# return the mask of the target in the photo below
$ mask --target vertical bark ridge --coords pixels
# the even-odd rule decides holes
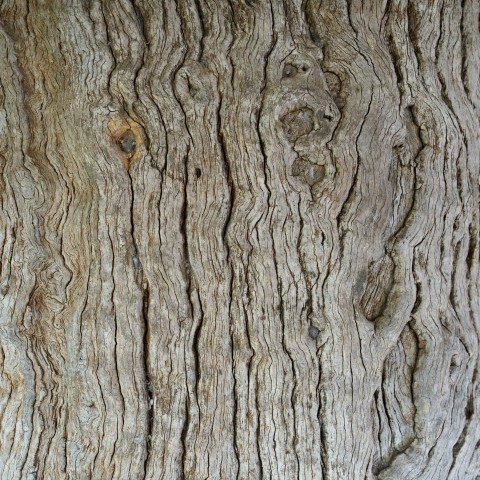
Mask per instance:
[[[266,364],[264,343],[258,333],[265,315],[256,297],[262,294],[262,287],[256,283],[258,254],[254,253],[258,241],[257,224],[262,218],[268,192],[265,184],[262,153],[258,141],[258,123],[262,89],[265,84],[265,64],[274,41],[266,32],[272,33],[271,7],[264,1],[254,5],[235,1],[232,5],[233,25],[233,42],[227,56],[232,70],[231,82],[223,85],[220,133],[226,141],[224,150],[228,162],[233,192],[233,205],[225,238],[229,253],[229,260],[232,271],[232,293],[231,314],[233,322],[233,355],[235,369],[236,423],[236,443],[239,460],[238,479],[269,477],[270,466],[265,454],[265,430],[262,431],[263,400],[261,391],[265,384],[261,376]],[[234,119],[229,112],[235,112]]]
[[[140,19],[145,46],[140,59],[138,50],[134,50],[137,60],[138,70],[130,90],[129,115],[142,126],[147,142],[145,156],[131,166],[132,186],[134,194],[133,221],[138,227],[138,234],[135,239],[143,272],[144,281],[148,286],[148,314],[144,320],[148,326],[148,335],[145,347],[148,352],[147,366],[151,392],[151,427],[145,477],[149,479],[180,478],[187,474],[185,460],[189,446],[185,444],[185,432],[189,423],[196,420],[195,389],[194,333],[198,315],[190,298],[191,279],[185,221],[187,171],[185,162],[189,149],[183,111],[175,97],[174,78],[186,55],[181,18],[175,2],[164,2],[160,5],[135,2],[136,17]]]
[[[418,39],[432,34],[428,30],[433,24],[416,16],[416,6],[410,5],[409,22],[415,22],[415,38],[410,37],[418,53],[420,72],[427,71],[430,84],[436,76],[439,82],[427,92],[413,91],[413,99],[419,110],[424,110],[424,105],[433,106],[439,113],[435,115],[432,109],[428,119],[424,116],[419,122],[424,129],[435,118],[439,119],[429,134],[422,133],[426,146],[432,146],[430,151],[439,158],[437,172],[426,175],[426,179],[444,177],[444,194],[437,184],[434,188],[441,208],[443,203],[443,213],[435,214],[432,218],[442,219],[436,255],[429,247],[416,268],[418,278],[424,278],[421,289],[430,291],[430,299],[421,298],[414,315],[416,332],[423,344],[416,374],[415,404],[418,405],[415,424],[417,439],[405,456],[401,456],[382,474],[380,478],[394,478],[409,465],[407,478],[435,476],[439,478],[458,478],[459,472],[453,469],[449,472],[447,465],[452,462],[451,450],[463,427],[462,408],[451,402],[467,403],[468,395],[473,380],[472,375],[477,362],[478,336],[473,331],[475,321],[469,326],[463,323],[470,316],[464,311],[459,313],[455,295],[448,300],[447,290],[463,287],[456,282],[465,282],[465,276],[460,273],[465,267],[457,256],[467,243],[460,240],[468,229],[469,217],[476,211],[463,194],[462,189],[458,190],[454,186],[464,184],[468,176],[467,171],[479,162],[468,160],[468,146],[473,144],[467,126],[478,124],[478,118],[472,113],[466,116],[468,101],[464,93],[458,90],[460,76],[461,53],[454,35],[441,35],[434,53]],[[460,18],[459,12],[445,5],[437,4],[437,15],[446,31],[450,31],[449,22],[458,22]],[[439,267],[434,258],[440,259],[440,268],[444,273],[436,294],[436,300],[432,300],[432,289],[423,282]],[[437,375],[450,377],[451,386],[441,393],[435,390],[434,379],[439,368],[443,369]],[[474,336],[468,336],[472,342],[466,352],[462,345],[464,341],[458,337],[457,321],[463,324],[461,331],[470,330]],[[447,91],[452,93],[456,101],[461,99],[461,105],[453,105],[451,100],[444,95]],[[430,75],[430,69],[434,65],[437,71],[435,75]],[[455,110],[463,111],[462,121],[456,114]],[[426,265],[429,273],[419,274]],[[450,60],[442,59],[443,55],[451,56]],[[447,48],[446,38],[453,43]],[[439,393],[431,397],[432,390]],[[425,374],[429,376],[429,381],[425,381]],[[414,468],[415,462],[422,467]],[[420,384],[429,389],[424,391]],[[425,304],[425,310],[418,311]],[[459,415],[450,416],[453,411]],[[456,177],[460,183],[452,181]],[[440,342],[441,348],[434,346]],[[466,470],[461,475],[469,475]],[[441,447],[434,448],[435,443]]]
[[[309,18],[316,42],[324,51],[324,68],[340,77],[346,91],[341,111],[340,123],[330,144],[335,170],[332,197],[333,216],[330,228],[334,242],[330,267],[322,289],[324,304],[323,312],[327,333],[321,355],[323,381],[320,385],[322,400],[322,422],[326,429],[325,442],[329,445],[324,473],[327,478],[363,478],[371,467],[370,459],[373,454],[373,433],[362,437],[362,442],[357,442],[361,432],[370,427],[371,419],[357,415],[357,411],[367,411],[375,391],[366,386],[377,384],[386,348],[382,344],[385,334],[378,333],[374,336],[373,323],[367,322],[358,304],[367,286],[369,265],[380,263],[391,248],[387,243],[390,229],[400,220],[392,218],[394,194],[392,183],[389,179],[391,152],[401,130],[400,116],[398,112],[399,98],[396,86],[390,80],[395,75],[384,46],[378,36],[372,35],[368,46],[365,37],[367,33],[356,25],[357,14],[372,32],[378,31],[378,16],[369,11],[367,16],[355,2],[347,7],[341,2],[330,2],[329,7],[316,10],[312,3]],[[391,112],[386,122],[378,123],[377,118],[387,111]],[[337,375],[338,359],[342,359],[342,376]],[[341,297],[350,300],[340,305],[334,300]],[[378,233],[374,237],[367,232],[372,228]],[[329,26],[337,35],[329,35]],[[344,146],[356,145],[355,150]],[[339,410],[349,413],[340,416]],[[365,365],[376,365],[366,370]]]
[[[206,2],[198,5],[197,15],[202,28],[201,55],[197,58],[185,62],[176,77],[176,94],[184,112],[190,145],[187,161],[186,212],[186,231],[192,278],[192,292],[201,311],[201,323],[196,334],[197,368],[197,386],[198,422],[190,426],[186,434],[187,444],[197,446],[187,452],[187,472],[193,478],[207,478],[212,475],[235,476],[238,462],[234,442],[234,399],[230,336],[230,273],[227,261],[227,251],[223,241],[224,230],[230,211],[230,193],[225,172],[225,158],[218,135],[220,118],[219,114],[224,77],[229,72],[220,66],[225,64],[225,56],[229,46],[229,8]]]

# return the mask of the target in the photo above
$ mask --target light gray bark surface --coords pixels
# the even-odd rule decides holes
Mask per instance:
[[[0,479],[119,479],[476,480],[480,479],[479,306],[479,0],[102,0],[1,0],[0,5],[0,295]]]

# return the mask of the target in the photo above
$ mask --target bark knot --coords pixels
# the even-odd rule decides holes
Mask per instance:
[[[300,137],[309,133],[314,129],[314,113],[312,109],[308,107],[304,107],[290,111],[281,118],[284,131],[288,140],[294,142]]]
[[[129,129],[119,138],[118,143],[121,149],[126,153],[132,153],[136,148],[136,142],[134,133]]]
[[[303,157],[298,157],[295,161],[292,166],[292,175],[299,178],[310,186],[312,186],[324,179],[326,172],[326,167],[323,165],[316,164]]]
[[[113,142],[116,146],[118,154],[121,159],[125,169],[129,168],[132,161],[134,161],[138,158],[140,146],[144,143],[144,137],[142,127],[136,122],[128,118],[124,118],[120,119],[113,119],[108,122],[108,132]]]

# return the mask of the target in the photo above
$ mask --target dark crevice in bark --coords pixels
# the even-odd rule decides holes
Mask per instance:
[[[204,315],[203,309],[200,300],[197,293],[196,293],[199,304],[200,314],[200,318],[197,326],[194,332],[192,345],[193,349],[195,363],[196,383],[195,382],[196,397],[198,400],[198,389],[201,377],[200,358],[200,338],[203,325]]]
[[[135,1],[133,1],[132,6],[137,22],[138,31],[140,32],[143,41],[139,45],[138,50],[134,51],[137,56],[138,61],[132,56],[131,60],[133,64],[137,63],[136,68],[132,69],[133,77],[132,83],[133,87],[132,96],[134,96],[134,101],[130,103],[133,105],[141,98],[141,93],[138,88],[138,79],[140,71],[145,67],[145,58],[148,48],[145,33],[145,21],[140,9],[135,5]],[[133,118],[135,112],[130,107],[126,107],[126,109]]]
[[[456,465],[457,460],[458,456],[464,445],[467,437],[468,431],[470,427],[472,422],[478,420],[474,417],[475,411],[475,386],[476,370],[473,376],[471,390],[469,395],[467,401],[464,411],[465,420],[463,429],[452,449],[452,455],[453,459],[449,473],[453,471]]]
[[[375,407],[374,414],[376,416],[378,424],[377,427],[377,436],[376,440],[381,447],[382,443],[381,439],[382,421],[381,416],[379,412],[379,394],[380,386],[375,391],[373,397]],[[372,469],[373,474],[376,475],[379,473],[378,464],[379,466],[379,461],[377,460],[373,462]]]
[[[256,446],[258,454],[259,465],[260,473],[260,480],[263,480],[265,477],[264,473],[264,469],[261,452],[260,445],[261,441],[260,437],[261,433],[260,426],[260,420],[259,416],[261,411],[258,398],[258,392],[260,391],[259,387],[258,378],[258,373],[255,376],[255,408],[257,415],[256,441]]]
[[[310,38],[313,44],[319,48],[324,55],[323,49],[324,45],[323,45],[320,33],[318,32],[317,21],[315,18],[315,14],[313,10],[316,6],[317,2],[310,0],[305,0],[305,19]]]
[[[180,473],[181,475],[181,479],[184,480],[186,479],[186,462],[187,442],[186,440],[191,419],[190,416],[190,401],[187,395],[185,402],[185,418],[183,423],[180,437],[180,441],[182,445],[182,450],[181,454],[180,463],[182,465],[182,469]]]
[[[387,41],[386,42],[392,61],[392,63],[395,73],[398,87],[400,92],[401,98],[401,104],[402,102],[402,98],[405,94],[405,80],[402,71],[403,62],[397,48],[395,41],[395,35],[392,29],[391,21],[387,21],[386,26],[386,33],[385,37]],[[387,11],[391,10],[390,14],[393,18],[394,5],[394,1],[390,4],[390,8],[387,7]],[[392,23],[395,20],[392,18]]]
[[[264,94],[267,87],[268,69],[268,65],[270,57],[277,44],[278,40],[278,35],[275,29],[275,17],[272,2],[269,2],[270,8],[270,12],[272,21],[271,32],[272,40],[267,51],[264,56],[263,71],[263,84],[260,90],[261,99],[259,109],[259,114],[257,120],[256,130],[260,138],[259,120],[261,113],[263,109],[264,103]]]
[[[409,382],[410,388],[410,395],[412,403],[414,410],[412,417],[412,423],[413,421],[412,429],[414,437],[416,438],[418,434],[417,429],[416,422],[417,408],[415,404],[415,396],[414,385],[415,375],[417,371],[420,357],[422,355],[420,345],[420,337],[415,328],[416,321],[412,318],[407,324],[407,326],[415,337],[416,344],[415,353],[415,358],[414,363],[411,370],[411,377]]]
[[[150,373],[149,351],[150,353],[149,322],[148,313],[149,309],[150,293],[148,282],[143,272],[142,261],[139,256],[139,252],[136,239],[135,225],[136,225],[134,212],[135,200],[135,191],[133,179],[131,172],[127,170],[131,198],[130,203],[130,232],[133,252],[131,258],[133,265],[133,272],[137,286],[141,296],[142,307],[143,335],[142,343],[143,349],[143,366],[145,378],[145,388],[147,404],[147,408],[146,443],[146,453],[144,467],[144,471],[146,476],[148,462],[150,454],[151,441],[153,428],[153,423],[155,414],[154,409],[154,394],[152,381]]]
[[[229,308],[230,328],[231,356],[230,360],[232,365],[233,391],[232,395],[233,405],[233,412],[232,416],[233,422],[233,442],[234,450],[237,461],[237,466],[236,479],[238,479],[240,472],[240,459],[238,445],[238,437],[237,424],[239,411],[238,410],[237,387],[237,378],[236,373],[234,352],[235,346],[235,341],[233,329],[232,314],[231,310],[233,293],[233,273],[230,278],[229,291]]]
[[[201,59],[203,58],[205,50],[205,40],[209,32],[205,25],[205,15],[202,11],[202,7],[200,6],[204,0],[193,0],[193,3],[197,12],[197,16],[199,21],[200,27],[200,35],[201,41],[200,39],[198,58]]]
[[[222,154],[225,176],[227,182],[229,193],[229,207],[225,222],[223,226],[222,233],[222,239],[224,244],[227,251],[227,263],[230,263],[230,248],[229,243],[227,240],[228,229],[230,225],[232,218],[233,211],[235,203],[235,193],[234,184],[231,172],[229,160],[227,155],[227,151],[226,144],[223,132],[220,130],[218,133],[219,142]],[[232,276],[233,274],[233,268],[230,269]]]
[[[146,399],[147,403],[146,408],[146,431],[145,436],[146,448],[144,464],[144,475],[146,475],[150,453],[154,413],[153,408],[154,402],[153,397],[155,392],[152,392],[152,382],[150,377],[149,354],[149,333],[148,314],[149,288],[143,272],[142,261],[139,257],[139,252],[136,239],[134,211],[135,197],[135,189],[131,171],[129,169],[134,150],[137,148],[131,130],[127,130],[126,134],[130,137],[120,137],[120,148],[128,154],[127,173],[129,181],[130,199],[130,210],[129,215],[131,234],[131,252],[127,250],[129,256],[128,261],[132,260],[134,278],[141,296],[142,308],[141,312],[143,324],[143,337],[142,341],[143,353],[143,364]],[[108,74],[107,86],[111,96],[121,102],[124,110],[129,112],[130,116],[135,115],[129,107],[129,103],[122,93],[117,91],[118,85],[112,85],[112,79],[118,67],[110,32],[111,27],[106,17],[102,6],[99,7],[105,25],[106,45],[113,61],[113,67]],[[135,91],[131,92],[137,100],[140,94],[136,89],[138,74],[144,65],[144,46],[141,46],[140,61],[133,72],[133,83]],[[133,10],[143,29],[143,18],[132,3]],[[118,379],[120,392],[123,402],[125,402],[121,389],[120,379]],[[117,345],[115,332],[115,356],[117,356]],[[130,62],[135,63],[135,59],[129,58]],[[114,92],[121,94],[120,99]]]
[[[294,434],[293,443],[297,466],[297,475],[299,478],[300,467],[300,463],[296,446],[297,431],[296,426],[297,419],[295,407],[295,398],[298,385],[296,373],[295,363],[286,343],[285,320],[286,322],[283,298],[284,294],[281,281],[278,275],[276,259],[275,261],[274,259],[277,281],[277,289],[279,297],[279,313],[282,326],[282,346],[288,357],[291,365],[293,383],[292,390],[290,397],[290,407],[292,411],[293,419],[293,426]]]
[[[141,312],[143,324],[143,337],[142,341],[143,351],[143,366],[145,378],[145,387],[147,406],[146,433],[146,453],[144,465],[144,472],[146,476],[151,447],[151,443],[155,411],[154,410],[154,399],[155,393],[150,374],[149,351],[149,308],[150,292],[148,282],[144,274],[136,240],[134,209],[135,199],[135,192],[133,180],[130,170],[127,170],[131,194],[130,207],[130,221],[132,248],[132,259],[135,279],[139,292],[141,296],[142,308]]]
[[[323,480],[331,480],[327,468],[329,464],[329,444],[327,440],[326,430],[325,426],[326,422],[326,417],[324,413],[322,415],[323,404],[326,403],[322,397],[324,394],[321,389],[322,370],[320,366],[319,381],[317,387],[317,392],[319,392],[318,398],[319,400],[318,404],[317,417],[319,421],[320,427],[320,437],[321,441],[320,452]]]
[[[143,289],[143,301],[142,310],[144,325],[143,350],[144,366],[146,381],[147,404],[148,412],[147,419],[146,442],[147,449],[144,466],[145,476],[147,472],[148,463],[151,451],[151,445],[155,412],[155,408],[154,397],[155,393],[150,374],[149,349],[149,345],[150,341],[149,336],[149,315],[148,317],[149,308],[150,292],[148,283],[145,278]]]
[[[407,26],[408,36],[411,42],[411,43],[415,57],[418,63],[419,67],[423,64],[422,54],[421,53],[417,36],[418,26],[420,22],[417,16],[417,13],[414,6],[416,0],[407,0],[406,15],[407,13]]]
[[[468,41],[466,31],[465,24],[467,17],[465,13],[465,0],[461,0],[461,12],[462,10],[460,25],[461,61],[461,78],[463,87],[466,95],[472,106],[474,105],[471,95],[470,89],[468,83],[468,62],[467,47]]]
[[[139,31],[141,32],[143,39],[144,43],[146,44],[148,43],[147,30],[145,22],[145,17],[143,13],[142,12],[142,8],[139,3],[138,1],[134,0],[132,2],[132,6],[133,10],[138,22]]]
[[[438,28],[439,33],[435,47],[434,52],[435,50],[435,56],[434,61],[437,66],[438,64],[439,56],[439,52],[442,44],[442,40],[444,32],[443,30],[444,24],[444,18],[445,4],[442,0],[441,2],[442,7],[441,5],[440,11],[438,16],[439,18],[439,30]]]
[[[380,413],[380,405],[382,404],[385,411],[386,411],[386,406],[384,401],[383,396],[382,386],[379,386],[374,393],[374,398],[375,410],[374,414],[376,415],[378,424],[377,437],[376,441],[381,448],[382,444],[381,432],[384,427],[382,420],[382,417]],[[371,470],[374,476],[378,476],[379,473],[390,465],[389,458],[385,459],[384,456],[381,456],[381,450],[377,456],[372,456],[371,466]],[[382,399],[380,399],[380,392],[382,391],[381,395]],[[393,455],[393,451],[392,453],[389,455]]]
[[[345,9],[346,14],[346,18],[350,27],[353,31],[356,42],[358,42],[358,29],[353,25],[352,16],[352,12],[354,8],[353,3],[355,3],[351,0],[345,0],[346,6],[346,11]]]
[[[195,318],[195,310],[192,297],[194,293],[191,264],[190,259],[187,223],[188,223],[188,186],[189,182],[188,167],[190,148],[187,144],[187,150],[183,159],[183,167],[184,178],[183,199],[180,222],[180,232],[182,237],[183,255],[184,264],[183,265],[183,274],[186,286],[186,291],[189,304],[190,315],[193,321]],[[194,358],[195,368],[195,397],[198,402],[198,386],[200,378],[200,361],[198,344],[203,318],[203,311],[201,318],[194,331],[192,343],[192,353]],[[187,395],[185,410],[185,418],[182,427],[181,437],[182,447],[181,459],[182,469],[182,475],[186,476],[186,453],[188,448],[186,442],[188,431],[190,424],[190,400]],[[192,138],[187,125],[186,127],[190,139]],[[186,118],[185,113],[182,108],[184,118]]]
[[[256,118],[256,133],[258,138],[260,151],[263,159],[264,185],[267,191],[267,199],[268,211],[272,210],[270,203],[271,196],[272,194],[268,184],[268,170],[269,170],[267,161],[268,161],[265,142],[262,136],[260,125],[260,120],[262,116],[264,108],[265,94],[262,89],[261,95],[260,104]],[[267,65],[269,56],[274,47],[272,44],[271,50],[266,57],[265,64],[265,69],[264,75],[265,83],[267,78]]]
[[[114,346],[113,353],[114,371],[115,379],[117,383],[118,394],[120,395],[122,405],[122,409],[119,415],[123,418],[123,415],[125,411],[125,400],[122,391],[118,366],[119,362],[118,347],[117,337],[118,331],[118,320],[115,307],[114,296],[116,286],[115,285],[115,278],[114,274],[115,258],[113,242],[110,235],[110,232],[107,227],[107,234],[109,239],[112,256],[111,273],[110,271],[113,286],[110,299],[113,319],[114,330],[113,334]],[[118,439],[118,424],[117,426],[117,430],[113,444],[113,448],[112,459],[115,455]],[[103,389],[101,394],[103,398]]]
[[[231,354],[232,376],[233,380],[233,435],[234,449],[237,461],[237,473],[236,478],[238,478],[240,471],[240,461],[238,449],[238,443],[237,420],[238,415],[237,384],[237,378],[235,372],[235,362],[234,358],[235,350],[235,341],[233,327],[234,322],[232,318],[233,285],[234,277],[234,270],[231,258],[230,246],[227,240],[228,228],[231,222],[235,199],[234,184],[230,167],[230,162],[227,153],[227,147],[223,132],[223,125],[221,113],[223,102],[223,96],[221,93],[219,105],[216,111],[217,115],[217,136],[222,156],[224,172],[229,194],[228,205],[228,212],[222,230],[222,239],[226,252],[226,264],[228,265],[230,278],[229,287],[229,302],[228,309],[230,337],[231,346],[230,350]]]
[[[112,77],[117,68],[117,62],[112,46],[112,40],[109,33],[108,22],[106,18],[103,6],[100,6],[99,9],[101,13],[103,19],[103,23],[105,27],[106,43],[105,48],[110,54],[111,59],[113,64],[111,69],[109,70],[106,84],[107,84],[109,92],[113,91],[112,90]],[[93,19],[94,27],[97,22]],[[89,10],[89,17],[91,15]]]
[[[247,392],[250,392],[251,381],[252,377],[252,360],[256,353],[252,343],[251,323],[249,321],[249,317],[247,309],[244,303],[242,303],[245,332],[247,338],[249,351],[254,352],[250,356],[247,363],[247,379],[248,385]],[[260,468],[261,477],[263,480],[263,467],[260,452],[260,429],[258,401],[258,380],[256,375],[255,377],[255,388],[254,393],[255,399],[256,427],[255,431],[257,460]],[[250,303],[251,297],[249,283],[248,281],[245,282],[246,292],[246,297]],[[249,268],[249,262],[246,268],[247,273]]]
[[[275,241],[272,237],[273,253],[273,265],[275,273],[275,279],[277,286],[278,302],[278,306],[277,306],[281,324],[282,332],[282,347],[289,359],[291,366],[294,383],[292,390],[292,396],[290,397],[290,406],[292,410],[294,426],[295,431],[295,411],[292,397],[296,387],[295,374],[295,367],[294,362],[286,346],[285,339],[285,317],[283,297],[282,284],[281,280],[279,276],[275,243]],[[274,446],[275,460],[278,466],[277,452],[275,436],[274,435],[273,442]],[[265,184],[269,192],[269,201],[270,199],[270,190],[267,184],[267,177],[265,171]],[[269,205],[269,210],[275,212],[275,208]],[[296,459],[298,464],[298,458],[297,453],[295,450]],[[264,168],[266,167],[266,156],[264,156],[265,161]],[[259,133],[259,138],[261,138],[260,131]]]
[[[460,259],[460,254],[461,246],[458,242],[454,247],[453,251],[452,266],[451,280],[450,285],[449,300],[457,318],[460,318],[461,306],[459,305],[456,296],[458,287],[456,280],[456,273],[459,267]],[[443,242],[442,244],[442,257],[443,255]],[[459,338],[460,342],[462,340]]]
[[[474,267],[474,263],[479,261],[478,248],[478,226],[476,222],[476,218],[475,215],[471,223],[470,223],[468,231],[469,231],[468,250],[466,257],[467,270],[467,274],[469,278],[471,278],[473,269]]]

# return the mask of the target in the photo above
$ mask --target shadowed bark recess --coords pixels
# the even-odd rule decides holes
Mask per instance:
[[[479,107],[480,6],[477,0],[72,0],[5,0],[0,3],[0,480],[171,480],[230,479],[327,480],[478,480],[480,471],[479,312]]]

